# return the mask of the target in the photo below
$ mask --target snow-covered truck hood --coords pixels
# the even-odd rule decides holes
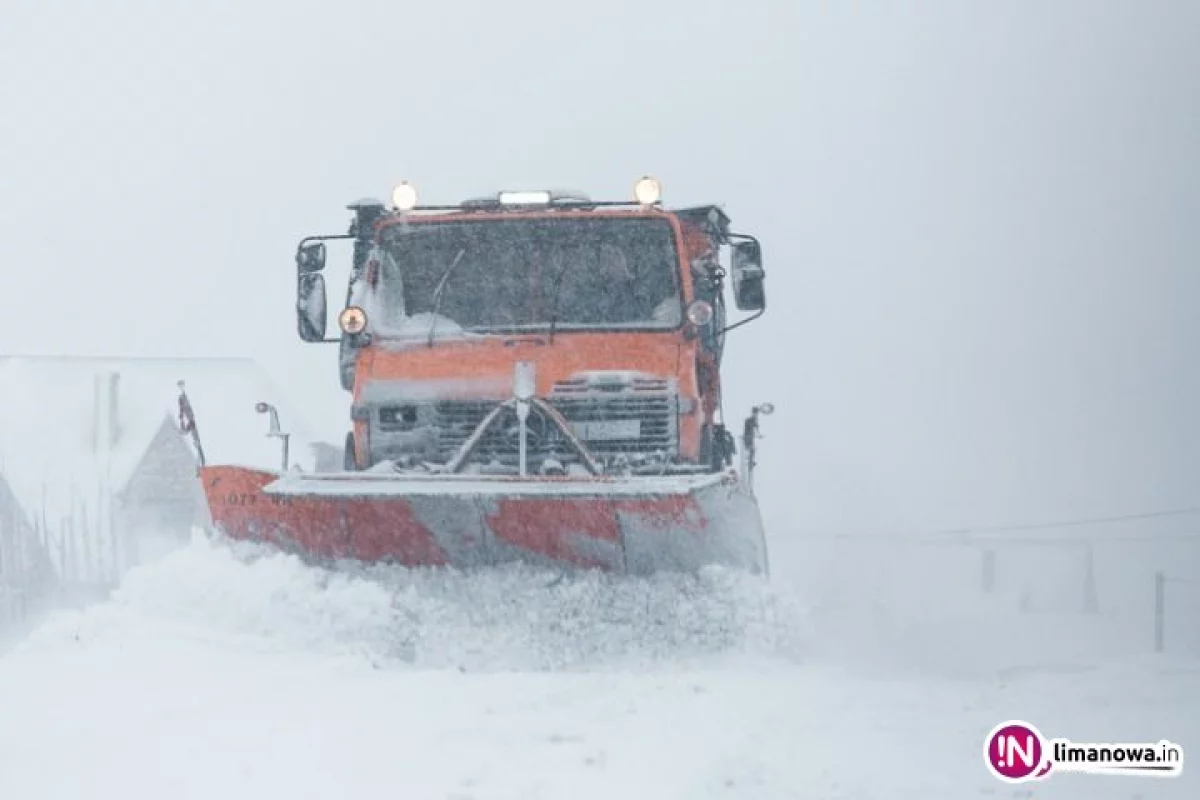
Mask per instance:
[[[675,335],[609,332],[558,334],[551,344],[545,337],[490,337],[479,339],[435,342],[434,346],[397,349],[373,345],[364,354],[367,379],[361,379],[355,393],[356,402],[365,403],[401,397],[410,400],[508,396],[512,390],[515,363],[526,360],[535,364],[536,390],[539,395],[548,396],[559,383],[583,377],[601,381],[608,379],[629,384],[636,378],[666,380],[679,378],[681,387],[689,385],[690,359],[682,359],[682,341]]]

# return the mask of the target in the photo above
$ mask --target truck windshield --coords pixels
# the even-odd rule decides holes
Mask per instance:
[[[436,321],[439,331],[449,332],[446,327],[481,332],[545,329],[553,322],[557,329],[670,329],[682,324],[679,260],[673,229],[666,220],[639,218],[550,219],[472,220],[395,225],[383,232],[380,243],[383,256],[374,305],[375,324],[386,334],[388,329],[403,329],[419,335],[429,321]]]

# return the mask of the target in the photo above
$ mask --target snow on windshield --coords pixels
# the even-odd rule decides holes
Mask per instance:
[[[387,333],[404,336],[460,336],[467,332],[495,332],[547,328],[552,322],[559,328],[676,328],[682,321],[682,300],[678,275],[678,253],[672,228],[664,219],[592,218],[481,220],[422,223],[394,227],[383,235],[380,281],[371,303],[375,325]]]

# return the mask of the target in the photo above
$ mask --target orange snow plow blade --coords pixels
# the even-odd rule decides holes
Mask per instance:
[[[531,477],[442,474],[423,475],[349,472],[286,475],[234,466],[206,466],[200,472],[215,527],[230,538],[268,543],[315,560],[348,559],[416,566],[478,567],[514,561],[642,574],[660,571],[694,571],[709,565],[722,565],[766,575],[767,561],[763,527],[755,499],[731,470],[719,474],[621,477]]]

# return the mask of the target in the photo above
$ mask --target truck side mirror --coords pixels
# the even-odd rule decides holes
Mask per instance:
[[[302,246],[298,249],[296,257],[297,269],[300,274],[319,272],[324,268],[326,260],[326,246],[322,241]]]
[[[327,325],[327,300],[324,276],[318,272],[303,272],[298,276],[297,303],[298,332],[301,339],[307,342],[324,342]]]
[[[732,279],[736,305],[740,311],[760,311],[765,308],[764,271],[762,266],[761,247],[755,239],[736,242],[732,248]]]

